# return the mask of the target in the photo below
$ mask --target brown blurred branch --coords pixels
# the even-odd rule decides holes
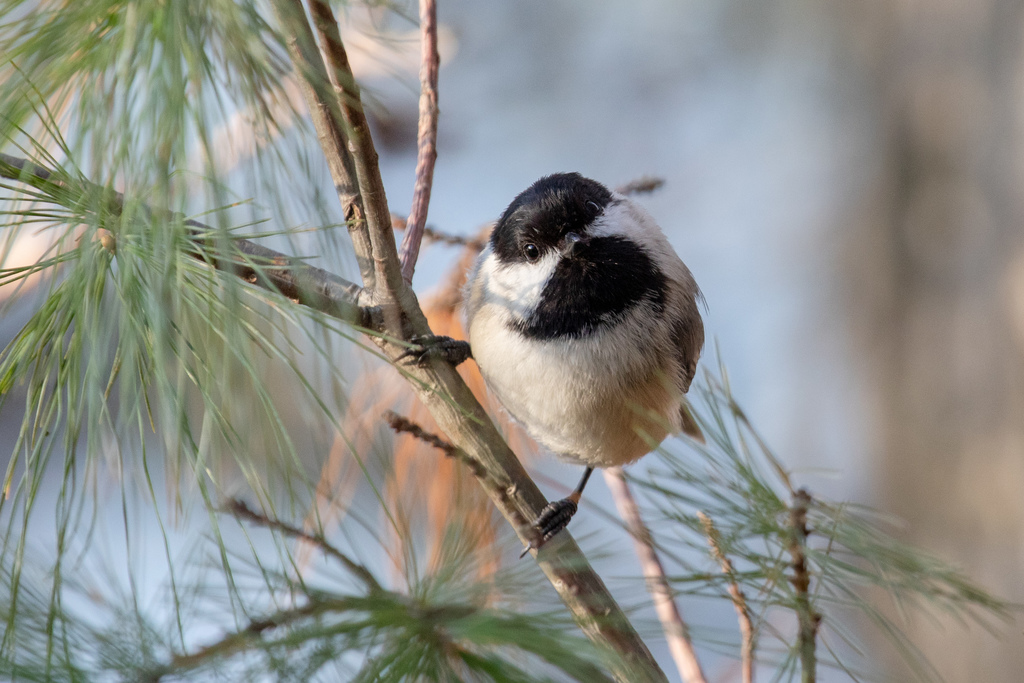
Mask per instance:
[[[795,609],[798,619],[798,650],[801,663],[801,683],[813,683],[816,679],[816,637],[821,617],[812,607],[809,591],[811,577],[806,561],[805,549],[808,535],[807,522],[807,511],[813,499],[805,489],[795,491],[793,503],[790,509],[790,519],[791,535],[789,550],[792,560],[793,575],[789,579],[795,590]]]
[[[684,683],[707,683],[690,638],[689,630],[675,602],[662,564],[656,553],[650,532],[644,523],[638,506],[621,468],[616,467],[603,470],[605,480],[621,516],[634,540],[637,555],[641,563],[645,579],[672,655]]]
[[[615,191],[623,195],[642,194],[651,193],[661,188],[666,183],[664,179],[652,176],[642,176],[616,188]]]
[[[755,647],[754,631],[750,611],[744,595],[737,582],[731,561],[726,556],[722,550],[721,537],[717,529],[710,518],[702,511],[698,511],[697,516],[704,528],[713,557],[718,562],[728,579],[728,590],[738,616],[739,626],[742,640],[741,649],[741,666],[743,683],[753,683],[753,666]]]
[[[473,237],[468,237],[445,232],[428,225],[423,227],[422,242],[438,242],[450,246],[466,246],[473,247],[478,251],[484,247],[487,239],[482,238],[479,234]],[[392,228],[399,231],[406,231],[408,223],[407,218],[396,213],[391,213]],[[494,224],[487,223],[488,228]]]
[[[400,259],[403,277],[406,283],[411,283],[423,236],[433,180],[433,175],[437,154],[436,150],[438,105],[438,79],[439,61],[437,33],[436,4],[434,0],[420,0],[420,15],[422,51],[420,74],[421,92],[419,106],[418,153],[414,191],[407,229],[402,243]]]

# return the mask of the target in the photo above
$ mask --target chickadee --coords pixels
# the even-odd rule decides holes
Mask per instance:
[[[490,391],[535,440],[566,460],[586,466],[581,482],[568,498],[548,504],[535,523],[545,542],[569,523],[593,468],[618,466],[636,461],[670,433],[683,432],[700,439],[700,430],[679,399],[690,386],[703,345],[704,331],[697,304],[699,290],[690,272],[652,218],[639,204],[576,172],[546,176],[517,196],[504,212],[468,276],[464,297],[470,349],[444,337],[426,346],[457,362],[471,355],[476,361]]]

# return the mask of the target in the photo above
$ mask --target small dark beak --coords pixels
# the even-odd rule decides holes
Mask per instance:
[[[568,232],[563,239],[563,252],[567,255],[571,256],[573,253],[577,245],[582,242],[583,238],[576,232]]]

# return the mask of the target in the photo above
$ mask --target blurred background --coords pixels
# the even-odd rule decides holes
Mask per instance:
[[[646,174],[666,180],[663,189],[639,199],[657,219],[700,284],[707,301],[705,365],[727,367],[734,394],[779,456],[813,492],[875,506],[901,520],[900,537],[956,564],[995,594],[1024,601],[1024,193],[1024,0],[775,0],[643,0],[638,2],[439,0],[442,52],[438,158],[428,224],[447,232],[472,236],[533,181],[547,173],[575,170],[615,187]],[[354,10],[344,34],[351,42],[383,25],[392,39],[366,44],[371,58],[352,60],[372,103],[373,125],[392,211],[408,213],[415,167],[418,51],[414,24],[374,10]],[[1018,681],[1024,666],[1021,627],[1012,623],[997,632],[916,617],[907,630],[947,681]],[[596,513],[615,509],[602,481],[595,477],[572,529],[609,583],[638,574],[628,536]],[[415,280],[422,299],[443,290],[463,254],[461,249],[434,245],[422,253]],[[736,629],[731,607],[680,601],[695,629]],[[552,499],[574,484],[579,470],[548,459],[530,460]],[[322,454],[345,447],[322,425],[299,438],[299,448]],[[10,409],[0,414],[0,452],[9,453],[21,417]],[[894,656],[870,654],[882,679],[906,679]],[[706,665],[714,680],[735,680],[736,667],[708,652]],[[320,201],[334,202],[317,150],[309,150],[309,162],[322,181]],[[25,316],[18,308],[0,323],[5,344]],[[323,474],[334,486],[360,476],[349,461],[349,471]],[[349,398],[355,407],[395,397],[361,396],[358,383]],[[413,481],[440,470],[432,461],[403,475]],[[651,643],[670,678],[676,676],[666,647]],[[299,209],[302,219],[322,226],[324,208]],[[245,198],[256,192],[239,178],[234,190]],[[652,610],[646,610],[647,632],[658,632]],[[825,671],[823,680],[847,679],[836,671]],[[123,511],[111,508],[112,528]]]
[[[635,3],[442,1],[439,15],[457,47],[441,67],[439,154],[429,221],[444,230],[467,233],[499,214],[510,199],[542,174],[573,169],[614,186],[648,173],[666,179],[666,187],[643,200],[694,273],[708,302],[706,362],[713,363],[717,346],[739,398],[769,441],[812,489],[875,506],[904,520],[903,537],[953,562],[999,595],[1024,600],[1024,187],[1021,174],[1024,155],[1024,3],[1017,0],[900,0],[832,1],[650,0]],[[1020,627],[994,635],[920,620],[909,629],[947,681],[1018,681],[1024,664]],[[416,97],[381,81],[375,81],[387,112],[377,126],[392,210],[407,212],[415,157]],[[421,286],[447,267],[440,247],[434,247],[418,270]],[[601,481],[587,491],[591,505],[613,508]],[[547,472],[569,483],[576,473],[566,466],[549,465]],[[581,515],[575,533],[585,536],[596,515]]]

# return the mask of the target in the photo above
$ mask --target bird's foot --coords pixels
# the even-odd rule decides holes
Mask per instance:
[[[417,365],[425,365],[433,358],[440,358],[447,361],[453,366],[457,366],[472,356],[471,348],[468,342],[445,336],[433,335],[413,337],[410,341],[414,346],[408,349],[395,360],[400,361],[406,358],[412,358]]]
[[[532,541],[519,556],[524,557],[531,549],[539,548],[568,525],[571,519],[577,511],[579,497],[576,493],[567,498],[551,502],[542,510],[534,525],[540,539],[536,546]]]

